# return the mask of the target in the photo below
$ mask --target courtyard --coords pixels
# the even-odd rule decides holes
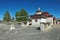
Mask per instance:
[[[4,24],[0,25],[0,40],[60,40],[60,25],[54,25],[54,27],[50,28],[50,30],[43,31],[37,30],[36,31],[36,27],[29,27],[31,26],[26,27],[22,27],[19,25],[15,25],[16,29],[12,32],[9,32],[9,29],[10,25],[2,25]],[[16,31],[17,31],[17,32],[16,33]]]

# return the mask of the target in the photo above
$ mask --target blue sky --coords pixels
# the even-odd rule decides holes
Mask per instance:
[[[42,12],[46,11],[53,15],[57,18],[60,18],[60,0],[0,0],[0,19],[2,20],[3,17],[5,12],[8,10],[9,11],[11,16],[14,17],[15,17],[16,11],[20,11],[22,7],[23,8],[27,10],[25,11],[27,11],[29,15],[31,15],[35,13],[38,7],[39,8],[40,6],[41,10],[42,11],[44,11]]]

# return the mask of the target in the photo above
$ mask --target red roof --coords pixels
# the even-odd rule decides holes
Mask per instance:
[[[54,17],[47,12],[42,12],[42,14],[39,14],[31,15],[32,20],[33,19],[43,18],[50,17]]]

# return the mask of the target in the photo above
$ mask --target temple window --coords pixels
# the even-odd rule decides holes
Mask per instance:
[[[37,20],[34,21],[37,22]]]

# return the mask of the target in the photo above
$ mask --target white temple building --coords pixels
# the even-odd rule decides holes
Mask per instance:
[[[41,12],[41,9],[39,7],[38,9],[34,15],[31,15],[30,19],[31,17],[31,24],[36,27],[42,26],[45,27],[43,29],[54,24],[56,24],[56,21],[54,16],[49,14],[48,12]],[[41,27],[41,28],[42,28],[43,27]]]
[[[31,15],[32,25],[40,25],[42,23],[49,23],[51,25],[55,24],[55,17],[54,19],[53,15],[51,15],[47,12],[41,12],[40,8],[38,8],[38,9],[34,15]]]

